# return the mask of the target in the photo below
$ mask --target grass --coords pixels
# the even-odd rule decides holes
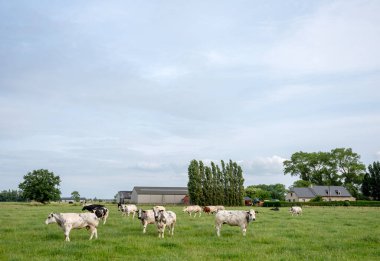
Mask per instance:
[[[100,223],[98,229],[98,239],[89,241],[89,232],[84,229],[72,231],[70,235],[71,242],[65,242],[62,230],[55,224],[45,225],[44,221],[50,212],[81,212],[81,206],[61,204],[41,205],[32,205],[25,203],[0,203],[0,260],[156,260],[301,260],[380,260],[380,224],[379,220],[380,208],[350,207],[305,207],[302,216],[293,217],[288,213],[287,208],[282,208],[278,211],[272,211],[268,208],[256,208],[259,212],[256,216],[256,221],[249,225],[246,237],[243,237],[239,227],[222,226],[220,239],[216,236],[214,225],[214,216],[190,217],[184,214],[180,206],[166,207],[177,213],[177,224],[173,238],[168,235],[163,239],[159,239],[154,225],[148,225],[147,234],[142,234],[142,228],[138,219],[123,218],[115,205],[108,205],[110,216],[105,225]],[[243,207],[230,209],[248,209]]]

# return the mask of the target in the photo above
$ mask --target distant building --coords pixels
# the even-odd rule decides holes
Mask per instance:
[[[313,186],[308,187],[294,187],[290,189],[285,198],[286,201],[291,202],[307,202],[316,197],[317,196],[321,196],[324,201],[353,201],[357,200],[347,191],[347,189],[342,186]]]
[[[131,199],[132,191],[119,191],[116,196],[116,201],[117,203],[126,204],[131,202]]]
[[[61,202],[68,203],[74,203],[76,202],[74,198],[70,197],[62,197],[61,200]],[[81,197],[79,201],[80,203],[84,203],[86,202],[86,198],[82,197]]]
[[[161,205],[170,204],[184,204],[184,198],[188,195],[188,191],[187,187],[145,187],[135,186],[131,194],[131,203],[138,204],[163,204]]]

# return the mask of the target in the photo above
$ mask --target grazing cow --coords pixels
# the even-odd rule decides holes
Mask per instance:
[[[154,206],[153,209],[153,210],[160,211],[161,210],[165,211],[167,209],[163,206],[162,206],[156,205],[158,206]]]
[[[291,207],[289,211],[292,215],[292,217],[295,213],[298,217],[298,215],[302,215],[302,208],[298,206],[294,206],[292,207]]]
[[[129,205],[124,205],[120,206],[122,207],[121,211],[123,212],[123,215],[127,215],[129,218],[129,216],[132,212],[132,217],[134,220],[135,214],[138,210],[136,205],[132,204],[127,204]]]
[[[70,241],[69,236],[71,229],[78,229],[85,228],[91,230],[90,241],[94,235],[97,239],[97,227],[99,223],[98,217],[93,213],[50,213],[45,222],[47,225],[52,223],[56,223],[63,229],[65,237],[65,241]]]
[[[221,205],[216,205],[218,206],[215,206],[218,212],[220,210],[225,210],[225,207]]]
[[[213,214],[217,212],[218,210],[219,209],[215,206],[205,206],[204,208],[204,212],[209,214]]]
[[[269,209],[275,211],[279,211],[280,210],[276,205],[276,207]]]
[[[194,218],[198,212],[199,213],[199,217],[200,217],[202,212],[202,208],[200,206],[196,205],[192,206],[188,206],[183,209],[183,212],[186,212],[191,216],[192,213],[194,213]]]
[[[143,233],[146,233],[146,228],[148,224],[153,224],[155,223],[155,219],[154,212],[153,210],[145,210],[139,209],[138,214],[138,219],[140,219],[143,226]]]
[[[160,211],[154,210],[154,213],[156,224],[158,231],[158,237],[160,238],[164,238],[164,236],[165,228],[168,227],[169,231],[169,233],[172,237],[174,234],[174,229],[176,221],[176,214],[172,211],[158,210]]]
[[[217,236],[220,236],[220,231],[221,227],[223,224],[227,224],[231,226],[239,226],[243,233],[243,237],[244,235],[245,237],[248,224],[252,221],[255,221],[255,211],[252,209],[248,211],[226,210],[222,210],[217,212],[215,218],[215,224]]]
[[[82,211],[86,210],[90,212],[94,212],[94,210],[98,208],[101,208],[106,207],[104,205],[94,204],[90,205],[85,205],[82,209]]]
[[[100,205],[95,204],[91,205],[83,206],[82,211],[86,210],[90,212],[95,213],[97,217],[102,219],[103,220],[103,224],[105,224],[109,214],[109,210],[103,205]]]

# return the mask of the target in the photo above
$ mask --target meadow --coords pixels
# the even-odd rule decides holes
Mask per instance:
[[[0,260],[192,260],[333,260],[380,260],[380,207],[305,207],[302,216],[291,216],[287,208],[280,208],[280,211],[272,211],[268,208],[253,208],[259,212],[256,216],[256,221],[249,225],[246,237],[242,236],[240,228],[223,225],[220,239],[216,236],[214,225],[214,216],[204,214],[200,217],[190,217],[182,211],[182,206],[166,206],[177,213],[177,223],[173,238],[166,234],[164,239],[158,239],[155,225],[148,225],[146,234],[142,234],[142,227],[136,215],[135,219],[123,217],[115,205],[109,203],[110,215],[106,224],[99,223],[97,240],[88,241],[90,233],[84,229],[71,231],[70,238],[72,242],[65,242],[63,232],[56,224],[45,225],[44,221],[50,212],[81,212],[82,206],[65,204],[34,205],[29,203],[0,203]],[[228,208],[229,209],[249,209],[248,207]],[[145,210],[151,206],[142,206]]]

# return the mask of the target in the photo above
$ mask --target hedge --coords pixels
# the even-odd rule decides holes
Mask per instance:
[[[265,201],[263,205],[263,207],[289,207],[297,205],[298,206],[348,206],[367,207],[380,207],[380,201],[332,201],[312,202],[295,202]]]

